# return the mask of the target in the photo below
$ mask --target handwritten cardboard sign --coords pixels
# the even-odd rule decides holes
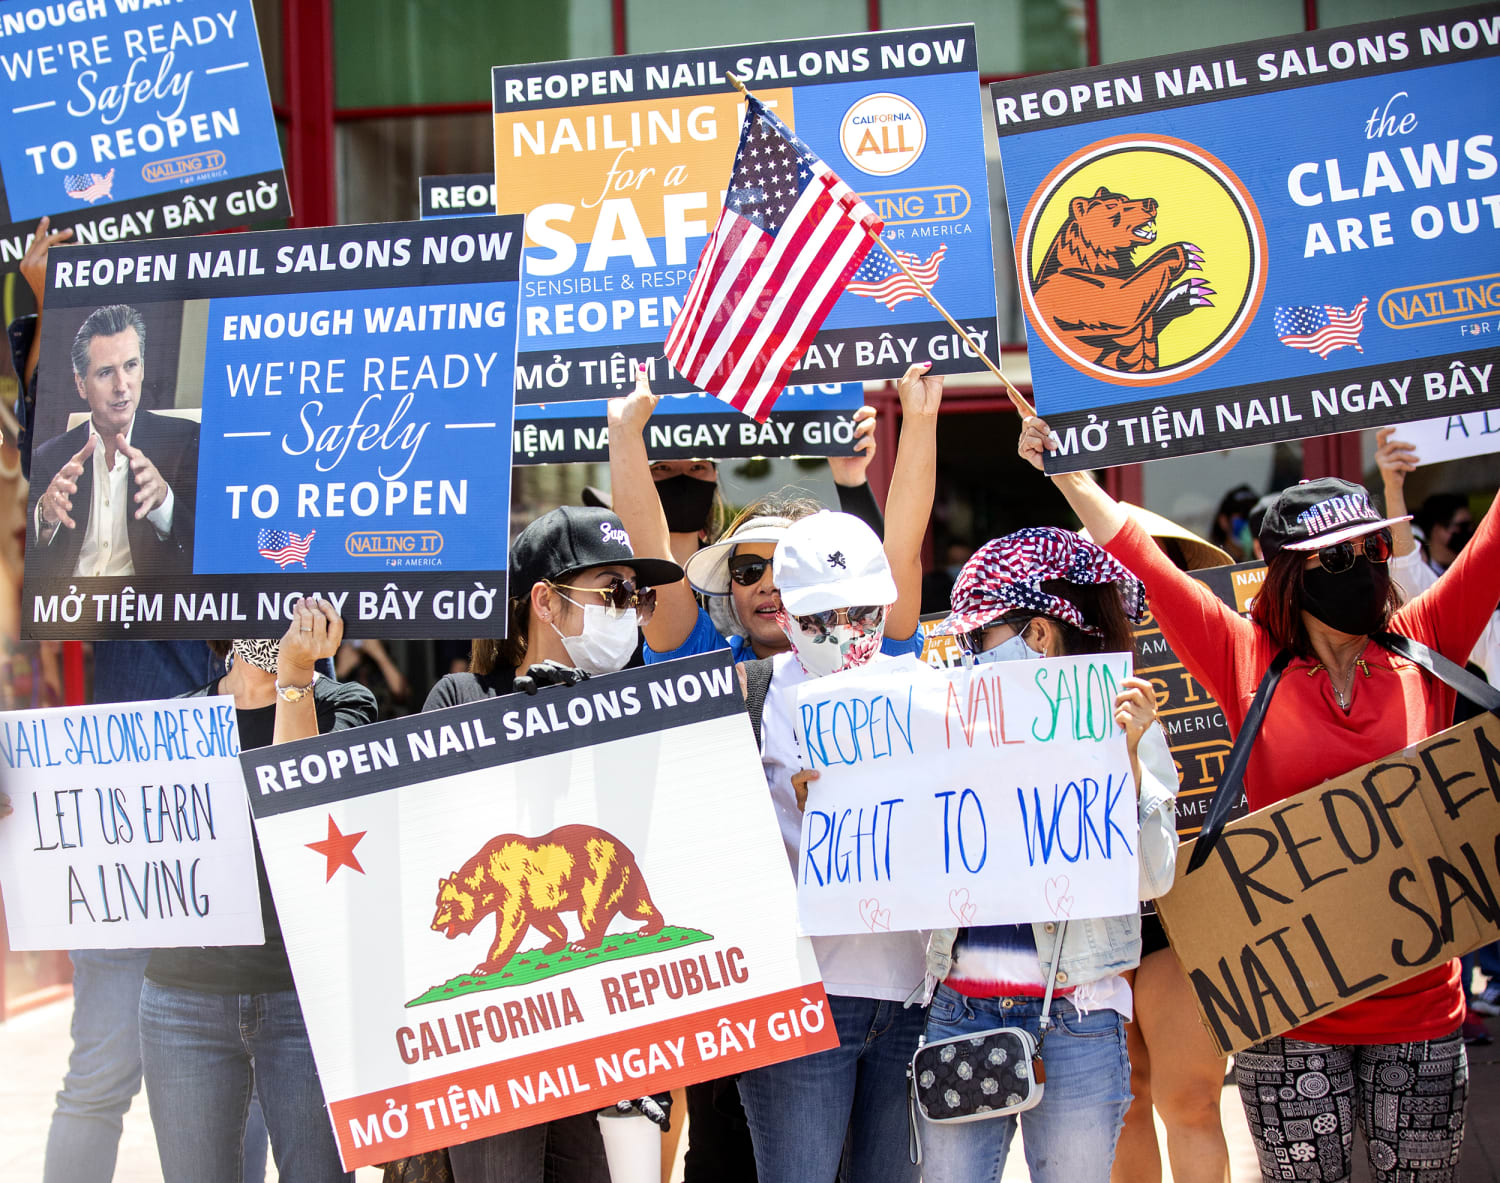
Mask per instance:
[[[1500,719],[1484,715],[1229,824],[1203,867],[1188,875],[1190,847],[1179,851],[1177,883],[1157,904],[1172,944],[1192,983],[1201,1016],[1221,1054],[1238,1051],[1389,987],[1499,937],[1497,839],[1500,834]]]
[[[296,598],[316,591],[335,603],[349,636],[466,636],[504,633],[509,518],[495,508],[509,504],[512,395],[522,229],[519,217],[490,217],[174,239],[150,244],[55,248],[49,266],[33,457],[23,615],[25,635],[41,638],[281,636]],[[153,464],[172,495],[148,520],[126,519],[127,556],[95,522],[102,460],[89,455],[72,501],[73,526],[44,524],[37,510],[50,485],[97,432],[121,433],[129,423],[133,448]],[[82,336],[94,373],[112,349],[126,348],[125,393],[77,377],[71,351]]]
[[[810,943],[795,936],[793,887],[737,681],[725,654],[714,654],[637,669],[529,697],[517,694],[248,754],[245,761],[257,829],[340,1153],[349,1169],[609,1105],[617,1100],[735,1073],[837,1045]]]
[[[1500,410],[1487,410],[1401,424],[1395,437],[1415,446],[1420,464],[1425,465],[1500,452]]]
[[[726,76],[733,72],[884,219],[886,238],[985,351],[995,352],[997,322],[982,125],[972,101],[979,77],[973,24],[494,67],[493,92],[497,209],[526,215],[528,246],[516,395],[519,405],[591,401],[602,427],[602,399],[631,390],[637,363],[647,364],[657,393],[684,393],[694,389],[661,360],[663,342],[686,296],[700,256],[719,214],[739,139],[744,102]],[[974,372],[983,367],[914,286],[891,277],[879,258],[857,272],[792,374],[793,385],[895,379],[914,361],[930,360],[936,374]],[[786,443],[767,427],[753,443],[769,456]],[[808,455],[827,454],[810,438]]]
[[[820,774],[808,791],[798,861],[798,906],[803,932],[820,935],[1111,916],[1134,912],[1138,904],[1137,798],[1123,735],[1113,722],[1113,700],[1132,667],[1127,653],[937,670],[914,659],[885,661],[805,684],[797,696],[805,765]]]
[[[1491,84],[1500,50],[1500,21],[1491,5],[1431,13],[993,83],[991,96],[1012,220],[1036,406],[1061,438],[1047,470],[1077,470],[1333,433],[1500,407],[1493,240],[1500,223],[1492,127],[1500,113],[1500,96]]]
[[[264,934],[233,700],[228,696],[17,712],[0,715],[0,785],[11,798],[14,815],[0,823],[0,876],[10,948],[21,950],[93,949],[261,944]]]
[[[251,0],[207,0],[180,8],[118,0],[75,0],[62,4],[19,0],[0,6],[0,105],[5,124],[0,153],[0,272],[16,270],[38,218],[49,214],[53,229],[73,228],[75,243],[105,243],[194,233],[284,218],[291,210]]]

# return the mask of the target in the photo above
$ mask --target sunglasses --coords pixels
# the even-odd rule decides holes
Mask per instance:
[[[797,615],[792,617],[804,631],[824,635],[829,634],[842,618],[848,624],[869,629],[878,626],[882,621],[885,611],[885,605],[867,605],[832,609],[807,615]]]
[[[599,595],[607,606],[618,611],[634,608],[644,614],[654,611],[657,593],[654,587],[637,588],[635,581],[616,576],[606,587],[583,587],[548,582],[555,588],[590,595]]]
[[[1321,548],[1315,552],[1323,570],[1335,575],[1344,573],[1352,568],[1358,555],[1362,553],[1365,559],[1372,564],[1385,563],[1391,558],[1393,542],[1390,531],[1385,529],[1358,539],[1348,540]]]
[[[751,587],[757,585],[762,579],[766,571],[771,565],[772,559],[753,555],[736,555],[729,560],[728,567],[731,579],[742,587]]]

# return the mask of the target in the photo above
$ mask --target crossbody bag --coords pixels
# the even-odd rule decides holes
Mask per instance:
[[[920,1119],[948,1124],[977,1121],[1019,1113],[1036,1106],[1042,1099],[1046,1076],[1040,1048],[1052,1024],[1050,1008],[1067,922],[1059,923],[1036,1037],[1019,1027],[998,1027],[928,1043],[923,1036],[908,1066],[910,1153],[912,1163],[921,1163]]]

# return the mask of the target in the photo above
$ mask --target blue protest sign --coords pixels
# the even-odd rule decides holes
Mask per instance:
[[[1486,273],[1500,227],[1500,185],[1493,129],[1500,106],[1493,83],[1500,46],[1500,16],[1488,6],[1326,30],[1187,54],[996,83],[991,88],[1015,239],[1037,407],[1063,441],[1048,470],[1067,471],[1346,431],[1499,406],[1500,276]]]
[[[517,403],[557,405],[628,392],[638,363],[645,363],[660,394],[692,389],[664,363],[661,350],[719,212],[739,138],[744,102],[727,77],[734,73],[874,208],[887,227],[885,235],[984,349],[994,351],[997,324],[982,128],[972,102],[977,76],[973,26],[957,26],[494,68],[497,208],[526,215],[528,240]],[[931,360],[937,373],[971,372],[983,368],[911,283],[879,273],[878,249],[837,303],[793,372],[792,384],[895,379],[914,361]]]
[[[690,391],[668,395],[661,401],[645,431],[651,459],[844,456],[853,454],[854,413],[865,402],[861,383],[850,382],[788,387],[766,424],[757,424],[712,395]],[[516,465],[609,460],[605,398],[534,402],[528,394],[517,404],[513,455]],[[495,181],[489,173],[421,177],[420,182],[421,216],[425,219],[494,213]]]
[[[519,217],[491,217],[453,221],[269,232],[110,247],[56,247],[50,269],[43,332],[23,612],[28,635],[50,637],[280,637],[296,597],[317,592],[335,603],[351,636],[503,636],[515,347],[522,226]]]
[[[290,206],[251,0],[212,0],[171,8],[112,0],[73,0],[63,4],[13,3],[0,10],[0,107],[7,131],[0,139],[0,271],[15,270],[38,218],[50,215],[53,229],[73,228],[76,243],[96,243],[194,233],[286,217]]]

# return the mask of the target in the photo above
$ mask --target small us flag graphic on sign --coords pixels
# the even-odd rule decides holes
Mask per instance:
[[[112,167],[107,174],[90,173],[66,175],[64,179],[64,188],[66,193],[73,198],[83,200],[91,204],[98,200],[112,196],[112,188],[115,171]]]
[[[304,537],[281,530],[261,530],[258,535],[257,544],[258,552],[261,556],[274,562],[283,569],[293,563],[300,563],[306,568],[306,560],[316,531],[311,531]]]
[[[1305,349],[1326,360],[1331,353],[1341,348],[1352,347],[1359,353],[1364,352],[1359,340],[1368,303],[1367,296],[1350,312],[1332,305],[1277,307],[1274,318],[1275,330],[1279,339],[1289,347]]]

